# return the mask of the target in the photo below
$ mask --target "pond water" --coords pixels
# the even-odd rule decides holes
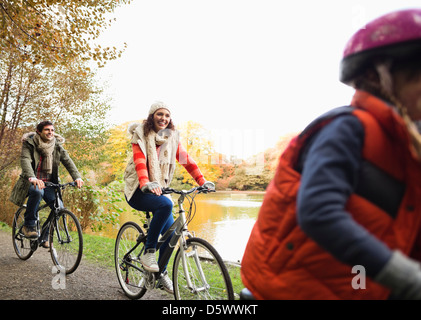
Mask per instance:
[[[189,223],[189,231],[194,231],[195,235],[208,241],[215,247],[224,260],[236,262],[241,262],[242,257],[252,228],[257,218],[258,212],[262,203],[264,194],[260,193],[226,192],[215,192],[217,193],[202,194],[196,195],[196,213],[193,220]],[[120,215],[120,226],[127,221],[134,221],[140,223],[140,218],[127,207],[128,211]],[[115,239],[118,230],[114,229],[110,229],[101,234]],[[185,210],[189,206],[186,200],[184,203]],[[178,195],[173,195],[173,199],[176,201]]]
[[[263,193],[217,193],[196,196],[196,200],[197,208],[197,212],[195,217],[189,225],[189,230],[195,231],[196,235],[209,241],[217,250],[224,259],[231,261],[241,261],[251,230],[257,218],[258,212],[263,200]]]

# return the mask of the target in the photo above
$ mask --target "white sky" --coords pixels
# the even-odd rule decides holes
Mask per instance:
[[[261,0],[133,0],[131,4],[123,6],[116,11],[117,22],[101,36],[101,44],[121,47],[124,41],[129,45],[120,59],[110,62],[99,72],[109,85],[108,93],[113,99],[113,110],[109,117],[115,124],[145,118],[151,104],[159,99],[169,105],[176,125],[191,120],[199,123],[215,134],[215,142],[220,152],[244,158],[274,146],[280,136],[302,130],[311,120],[329,109],[350,103],[353,90],[338,81],[339,64],[344,46],[353,33],[370,20],[390,11],[418,6],[416,0],[357,1],[311,0],[296,1]]]

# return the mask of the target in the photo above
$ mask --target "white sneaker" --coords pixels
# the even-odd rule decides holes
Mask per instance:
[[[157,287],[164,290],[169,293],[172,294],[174,293],[173,288],[173,283],[169,277],[167,271],[166,271],[162,273],[160,278],[158,280]]]
[[[140,261],[145,269],[150,272],[159,272],[159,268],[158,264],[156,260],[156,250],[154,249],[147,249],[145,253],[145,254],[140,257]]]

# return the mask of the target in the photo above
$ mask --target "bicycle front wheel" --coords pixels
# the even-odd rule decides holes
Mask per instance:
[[[21,230],[24,224],[24,215],[26,211],[26,207],[22,205],[22,207],[18,209],[14,216],[12,228],[13,245],[15,252],[20,259],[25,260],[29,259],[32,255],[34,251],[32,246],[38,247],[37,239],[32,239],[26,238]]]
[[[141,264],[138,258],[143,253],[144,249],[145,240],[140,238],[146,238],[140,226],[134,222],[128,221],[120,229],[117,235],[114,254],[115,266],[118,281],[126,296],[132,299],[139,299],[145,294],[147,290],[145,286],[146,281],[147,281]]]
[[[200,238],[189,238],[186,243],[186,248],[179,247],[174,260],[173,275],[174,291],[175,299],[180,300],[230,300],[234,299],[234,294],[231,279],[227,269],[221,257],[212,245]]]
[[[56,218],[51,222],[49,239],[50,245],[50,253],[54,264],[56,265],[67,274],[73,273],[79,265],[82,257],[83,249],[83,239],[82,230],[79,222],[75,215],[66,209],[61,209],[57,214]]]

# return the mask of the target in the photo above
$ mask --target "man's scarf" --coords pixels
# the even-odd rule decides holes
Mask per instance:
[[[56,139],[54,136],[51,140],[44,142],[41,138],[39,134],[34,135],[34,142],[38,151],[42,156],[42,162],[41,167],[42,171],[48,174],[52,174],[53,158],[53,153],[56,141]]]

